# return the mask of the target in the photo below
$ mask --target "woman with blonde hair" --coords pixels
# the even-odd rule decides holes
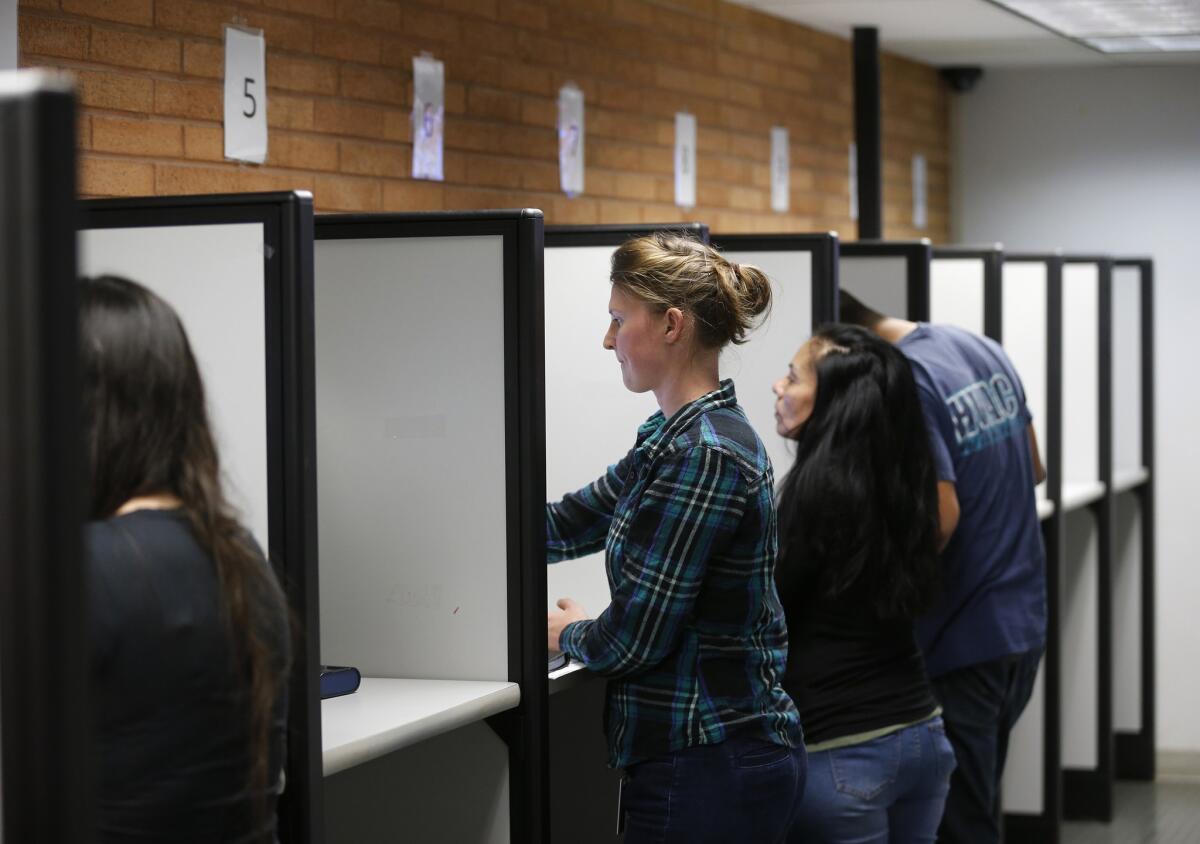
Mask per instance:
[[[603,342],[618,360],[624,384],[631,392],[653,391],[660,409],[638,428],[634,447],[595,482],[547,507],[547,549],[552,563],[604,550],[612,603],[595,619],[568,597],[548,617],[548,644],[609,679],[605,719],[612,766],[624,768],[625,842],[782,842],[805,784],[805,758],[798,712],[781,687],[787,643],[783,612],[773,581],[777,546],[772,467],[764,447],[738,404],[732,382],[718,379],[719,352],[729,343],[740,343],[770,302],[770,282],[758,268],[733,264],[704,244],[667,232],[630,240],[617,249],[612,260],[609,328]]]

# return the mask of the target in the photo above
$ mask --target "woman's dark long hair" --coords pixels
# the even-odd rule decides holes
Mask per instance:
[[[872,607],[880,618],[913,618],[934,600],[939,579],[937,543],[938,513],[936,475],[916,386],[908,360],[891,344],[863,328],[833,323],[817,330],[812,345],[817,387],[812,414],[796,433],[797,457],[781,486],[778,508],[782,551],[779,578],[781,593],[793,590],[800,581],[815,592],[813,598],[833,598],[850,593]]]
[[[204,387],[186,334],[172,307],[146,288],[124,278],[104,276],[81,281],[80,295],[86,449],[90,476],[89,519],[110,518],[124,502],[135,496],[168,493],[178,496],[196,539],[214,560],[233,650],[236,676],[246,678],[250,742],[247,786],[254,795],[265,795],[270,764],[270,728],[276,699],[286,682],[288,665],[282,665],[271,643],[271,626],[279,617],[287,618],[286,602],[277,582],[223,496],[218,455],[208,419]]]

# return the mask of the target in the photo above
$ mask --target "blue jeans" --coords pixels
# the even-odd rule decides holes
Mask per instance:
[[[635,764],[628,768],[623,793],[625,817],[625,844],[726,844],[730,842],[753,842],[757,844],[783,844],[794,811],[805,787],[806,758],[804,748],[789,748],[761,740],[732,738],[720,744],[693,747]]]
[[[1004,768],[1010,732],[1030,698],[1042,652],[1038,649],[955,670],[931,680],[934,691],[942,705],[948,733],[958,761],[958,768],[953,776],[938,839],[946,844],[997,844],[1001,840],[999,790]]]
[[[809,781],[788,839],[791,844],[904,844],[935,841],[955,761],[941,718],[935,718],[863,743],[809,754]]]

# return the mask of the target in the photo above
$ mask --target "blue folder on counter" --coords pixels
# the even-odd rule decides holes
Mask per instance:
[[[351,694],[359,688],[361,676],[357,668],[346,666],[322,666],[320,673],[320,697],[324,699]]]

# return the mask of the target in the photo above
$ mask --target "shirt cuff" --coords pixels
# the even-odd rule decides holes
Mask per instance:
[[[560,635],[559,645],[562,652],[567,653],[570,657],[586,664],[583,657],[584,641],[588,631],[593,623],[592,619],[571,622],[563,630]]]

